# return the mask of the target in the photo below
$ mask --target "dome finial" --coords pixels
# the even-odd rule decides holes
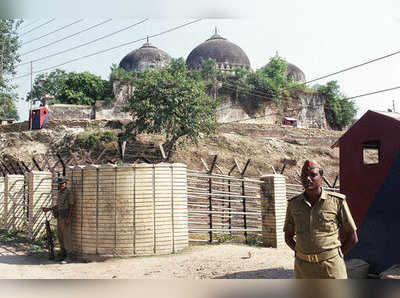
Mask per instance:
[[[146,37],[146,42],[149,43],[149,36]]]
[[[217,31],[217,27],[215,25],[215,33],[213,34],[217,35],[218,34]]]

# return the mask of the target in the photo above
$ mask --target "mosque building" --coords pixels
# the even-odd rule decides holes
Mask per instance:
[[[325,98],[318,92],[314,91],[300,92],[296,94],[297,104],[291,103],[286,107],[279,107],[266,102],[256,111],[250,115],[237,100],[227,95],[221,96],[221,103],[217,109],[216,114],[217,121],[221,123],[230,122],[258,122],[268,124],[282,123],[284,117],[295,118],[299,126],[324,128],[328,127],[324,111]],[[245,52],[237,45],[218,34],[216,28],[214,34],[208,39],[196,46],[189,54],[186,60],[187,68],[195,70],[200,69],[203,62],[210,58],[215,60],[218,68],[225,73],[234,73],[236,67],[252,71],[249,58]],[[68,115],[74,114],[79,119],[121,119],[130,118],[129,113],[124,113],[124,107],[128,98],[132,96],[134,88],[132,83],[128,84],[116,81],[113,86],[115,98],[112,104],[101,100],[96,101],[95,106],[82,106],[76,107],[68,106],[68,109],[74,109],[74,113],[66,113],[66,107],[57,104],[52,107],[52,113],[57,118],[62,119]],[[120,61],[119,66],[127,71],[141,72],[147,69],[160,69],[168,65],[172,58],[167,52],[151,44],[148,40],[140,47],[130,52]],[[287,76],[298,82],[305,82],[306,78],[302,70],[291,63],[287,63]]]
[[[222,71],[227,72],[233,72],[235,67],[251,70],[251,65],[247,54],[237,45],[218,34],[216,27],[214,34],[208,39],[193,49],[188,56],[186,60],[187,68],[195,70],[201,68],[203,62],[210,58],[215,60],[218,68]],[[146,69],[159,69],[167,65],[171,60],[171,56],[164,51],[150,44],[147,38],[147,42],[141,47],[132,51],[121,60],[119,66],[127,71],[143,71]],[[305,76],[301,69],[291,63],[287,63],[287,76],[295,81],[305,82]]]

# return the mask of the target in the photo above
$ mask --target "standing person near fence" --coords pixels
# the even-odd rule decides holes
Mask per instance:
[[[57,223],[58,237],[60,245],[60,251],[59,256],[64,263],[71,261],[72,248],[71,229],[72,224],[71,221],[72,217],[73,199],[73,195],[71,191],[67,187],[67,179],[63,177],[57,179],[58,186],[57,201],[56,205],[50,208],[44,207],[42,209],[44,212],[53,211],[54,216],[57,218]]]
[[[301,178],[302,184],[305,190],[302,194],[289,199],[288,203],[284,228],[285,236],[285,241],[290,248],[295,251],[295,260],[294,269],[296,278],[328,278],[347,279],[346,269],[343,257],[358,241],[355,224],[350,212],[344,195],[324,190],[321,186],[322,182],[323,169],[314,162],[307,160],[302,167]]]

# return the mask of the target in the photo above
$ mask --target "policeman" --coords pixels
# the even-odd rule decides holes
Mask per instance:
[[[51,208],[43,207],[42,209],[44,212],[53,211],[53,213],[57,219],[57,227],[58,237],[60,245],[60,252],[59,256],[61,260],[65,263],[71,261],[72,248],[71,231],[71,223],[73,203],[73,195],[71,191],[67,187],[67,179],[63,177],[57,179],[58,187],[57,201],[56,205]]]
[[[296,278],[328,278],[347,279],[346,269],[343,257],[358,241],[355,224],[350,212],[344,195],[332,192],[328,192],[321,187],[323,171],[315,162],[307,160],[304,164],[302,169],[301,178],[302,184],[305,190],[303,193],[290,199],[288,203],[285,223],[284,227],[285,237],[285,241],[290,248],[295,251],[295,260],[294,269]]]

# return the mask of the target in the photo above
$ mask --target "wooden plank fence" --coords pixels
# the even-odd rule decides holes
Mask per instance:
[[[250,163],[249,159],[242,170],[237,160],[234,158],[234,164],[230,171],[224,175],[216,162],[218,156],[215,155],[209,167],[204,160],[201,160],[205,171],[188,170],[188,208],[189,240],[192,242],[213,242],[231,238],[242,239],[247,244],[252,237],[261,237],[262,233],[261,203],[260,190],[261,179],[252,177],[245,177],[245,173]],[[286,184],[286,194],[288,199],[303,192],[303,187],[299,184]],[[324,187],[324,189],[339,192],[338,188]],[[220,174],[212,173],[215,168],[219,170]],[[232,175],[235,169],[238,173],[237,177]],[[283,173],[285,169],[285,162],[280,172]],[[327,181],[327,185],[331,186]]]

